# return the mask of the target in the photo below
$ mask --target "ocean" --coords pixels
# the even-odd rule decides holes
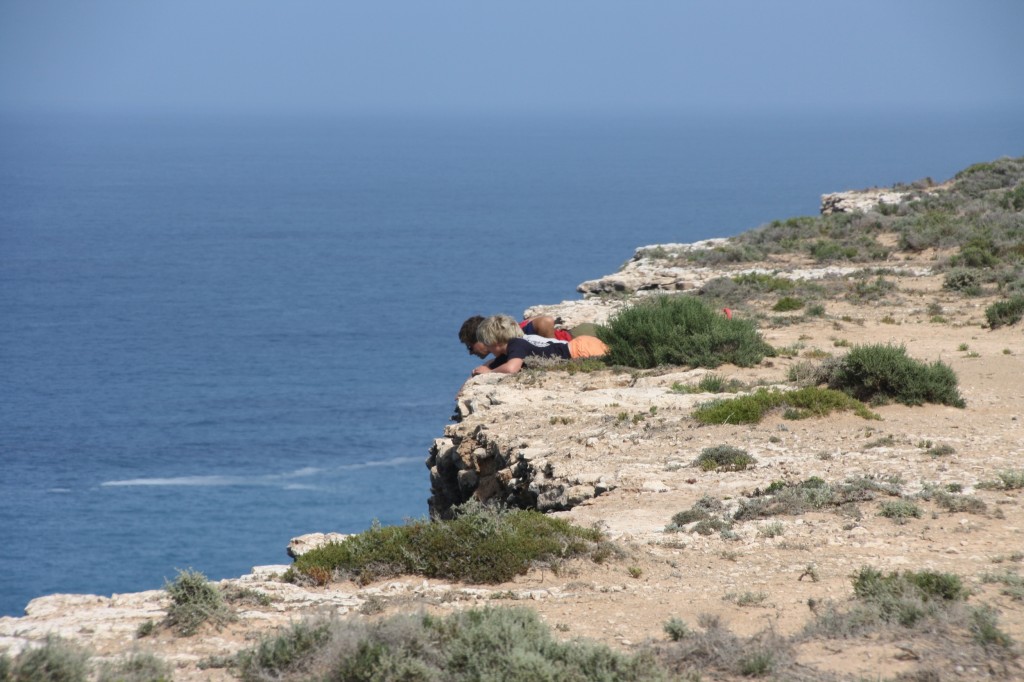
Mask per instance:
[[[520,313],[529,306],[576,298],[576,284],[614,271],[641,245],[728,236],[778,218],[817,213],[821,193],[930,178],[943,181],[971,163],[1024,154],[1024,116],[1017,112],[933,116],[894,112],[876,115],[463,118],[217,118],[45,115],[0,117],[0,548],[0,615],[20,615],[30,598],[57,592],[108,594],[158,588],[186,568],[216,579],[244,574],[254,565],[289,562],[284,549],[293,536],[316,531],[351,532],[425,516],[430,481],[423,461],[453,412],[455,394],[475,363],[456,339],[460,322],[471,314]]]

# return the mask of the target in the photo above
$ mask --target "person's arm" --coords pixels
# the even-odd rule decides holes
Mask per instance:
[[[524,360],[520,358],[509,358],[506,362],[499,366],[488,371],[497,373],[512,374],[517,373],[522,367],[524,363]]]

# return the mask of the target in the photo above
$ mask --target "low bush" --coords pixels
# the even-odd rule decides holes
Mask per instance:
[[[752,394],[731,399],[717,400],[698,405],[693,414],[694,419],[704,424],[733,424],[758,423],[769,411],[780,408],[789,408],[784,416],[793,419],[800,419],[812,416],[824,416],[836,410],[849,410],[866,419],[878,419],[877,415],[873,413],[862,403],[839,391],[812,386],[792,391],[760,389]]]
[[[172,600],[164,623],[183,636],[193,636],[203,624],[209,622],[217,627],[221,627],[233,619],[233,615],[218,588],[211,584],[202,573],[190,570],[180,571],[173,582],[167,582],[164,587]]]
[[[666,531],[673,532],[681,530],[683,526],[696,522],[704,521],[715,518],[723,512],[724,508],[720,501],[715,498],[706,495],[696,502],[690,509],[679,512],[673,516],[670,524],[666,527]]]
[[[963,268],[955,268],[947,273],[944,278],[943,288],[951,291],[955,291],[970,296],[976,296],[982,294],[982,289],[980,279],[978,273],[974,270]]]
[[[693,465],[705,471],[742,471],[756,463],[756,459],[744,450],[729,445],[721,445],[703,449],[698,457],[694,460]]]
[[[688,295],[655,297],[623,309],[604,326],[598,328],[598,335],[610,348],[604,360],[610,364],[641,368],[652,368],[662,364],[712,368],[728,363],[743,367],[754,366],[774,351],[764,342],[751,321],[729,319],[700,300]]]
[[[1015,296],[1007,300],[997,301],[986,308],[985,313],[988,324],[991,329],[995,329],[1003,326],[1008,326],[1018,323],[1024,316],[1024,296]]]
[[[804,303],[801,299],[789,296],[785,296],[778,300],[776,304],[772,308],[773,311],[778,312],[788,312],[801,309],[804,305]]]
[[[911,406],[933,403],[963,408],[965,404],[957,389],[957,377],[950,367],[939,361],[929,364],[908,357],[903,346],[882,345],[854,346],[848,354],[832,367],[828,383],[830,388],[839,390],[859,400],[880,404],[891,400]]]
[[[742,500],[732,518],[738,522],[782,515],[799,515],[805,512],[829,509],[844,509],[856,503],[873,500],[879,493],[887,495],[900,495],[900,490],[894,486],[879,483],[871,479],[853,478],[841,483],[831,484],[818,477],[812,477],[797,483],[775,481],[764,490],[756,489],[749,499]]]
[[[500,583],[525,573],[536,563],[584,555],[592,551],[602,539],[600,531],[575,526],[566,521],[529,510],[491,510],[476,503],[462,506],[456,518],[446,521],[414,521],[402,526],[377,526],[337,543],[330,543],[304,554],[295,561],[294,568],[297,573],[314,578],[321,575],[352,578],[364,583],[387,576],[411,574],[479,583]]]
[[[901,524],[905,523],[908,518],[921,518],[922,513],[919,507],[909,500],[892,500],[883,502],[880,508],[879,515],[890,519]]]
[[[262,641],[255,649],[240,653],[239,666],[243,680],[414,680],[426,682],[467,682],[471,680],[556,680],[570,682],[588,682],[592,680],[655,681],[669,679],[667,671],[648,652],[632,655],[616,652],[603,645],[577,641],[564,643],[556,641],[534,612],[519,608],[486,608],[469,610],[442,617],[423,615],[390,617],[377,622],[329,620],[300,623],[284,633]]]

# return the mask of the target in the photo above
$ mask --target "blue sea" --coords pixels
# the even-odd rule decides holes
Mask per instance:
[[[521,313],[528,306],[575,298],[577,283],[615,271],[641,245],[728,236],[777,218],[817,213],[821,193],[930,178],[942,181],[973,162],[1024,154],[1024,116],[1019,112],[933,116],[895,112],[878,116],[442,118],[425,119],[4,116],[0,120],[0,563],[0,615],[20,615],[29,599],[53,592],[113,593],[156,588],[185,568],[216,579],[241,575],[255,565],[288,562],[284,548],[291,537],[313,531],[351,532],[425,516],[430,484],[423,461],[452,414],[455,394],[475,363],[456,339],[461,320],[472,314]]]

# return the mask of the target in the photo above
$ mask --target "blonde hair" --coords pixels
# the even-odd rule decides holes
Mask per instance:
[[[507,315],[496,315],[486,318],[477,329],[477,340],[487,346],[504,343],[513,338],[520,338],[524,336],[521,328],[514,318]]]

